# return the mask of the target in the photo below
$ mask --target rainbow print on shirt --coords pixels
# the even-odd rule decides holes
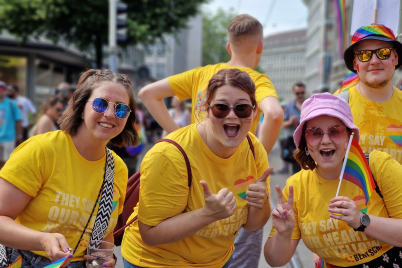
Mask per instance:
[[[112,204],[112,214],[115,209],[118,203],[118,200],[114,200],[113,200]],[[117,197],[118,197],[118,196],[115,190],[113,190],[113,198],[114,199]],[[96,202],[100,205],[100,201]]]
[[[248,188],[247,187],[251,184],[255,183],[256,179],[252,176],[248,176],[245,180],[243,179],[236,180],[234,184],[234,191],[236,192],[241,189],[244,189],[244,191],[237,193],[238,196],[245,200],[247,200],[246,197],[246,192]]]
[[[390,125],[387,128],[387,134],[390,139],[396,144],[400,147],[402,146],[402,126]]]

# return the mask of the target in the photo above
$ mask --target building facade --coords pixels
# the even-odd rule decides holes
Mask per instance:
[[[305,58],[306,48],[306,29],[300,29],[302,30],[289,31],[269,36],[264,38],[264,47],[262,57],[259,65],[269,77],[275,87],[277,93],[280,100],[289,100],[294,98],[292,91],[292,86],[297,82],[304,82],[305,70],[306,62]]]
[[[202,15],[198,15],[188,20],[187,28],[180,31],[175,35],[168,35],[164,37],[164,42],[159,41],[155,44],[145,46],[145,63],[149,70],[152,78],[159,80],[197,67],[201,66],[202,54]]]

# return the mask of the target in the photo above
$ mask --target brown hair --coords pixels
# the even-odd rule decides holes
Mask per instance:
[[[55,95],[49,97],[41,104],[40,111],[40,115],[41,115],[45,114],[50,107],[54,107],[59,102],[63,104],[63,103],[62,99]],[[39,115],[38,120],[40,117]]]
[[[211,103],[217,90],[221,87],[225,85],[229,85],[230,86],[235,87],[243,91],[249,95],[253,106],[255,105],[257,109],[257,103],[255,97],[255,85],[248,73],[237,69],[221,69],[211,78],[208,84],[206,95],[206,99],[204,103],[199,107],[195,107],[202,111],[207,111],[208,107]]]
[[[124,74],[116,74],[109,70],[91,69],[82,74],[78,82],[77,87],[73,95],[68,104],[67,108],[62,115],[58,122],[60,125],[61,130],[73,136],[77,133],[79,127],[83,121],[81,117],[86,104],[94,89],[100,86],[100,84],[107,81],[116,83],[122,85],[127,91],[129,98],[129,105],[131,112],[128,118],[125,126],[122,132],[110,141],[115,145],[121,147],[131,145],[136,146],[138,139],[138,134],[135,128],[134,124],[136,120],[135,103],[131,82],[128,76]]]
[[[306,154],[307,142],[306,144],[305,136],[306,122],[303,126],[303,128],[302,135],[299,144],[299,146],[293,155],[295,159],[300,165],[302,169],[309,170],[313,170],[316,168],[316,164],[314,160],[311,156]]]
[[[263,27],[259,21],[255,18],[247,14],[241,14],[232,19],[230,23],[228,24],[227,29],[228,38],[230,43],[235,43],[242,40],[246,36],[257,36],[262,39],[263,33]]]

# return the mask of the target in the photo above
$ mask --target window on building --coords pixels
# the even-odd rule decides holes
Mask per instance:
[[[160,79],[161,78],[165,78],[166,76],[166,71],[165,64],[159,64],[157,65],[156,74],[156,78]]]
[[[152,56],[153,54],[154,47],[151,45],[146,45],[145,47],[146,55],[148,56]]]
[[[160,56],[165,56],[165,44],[164,44],[160,42],[158,42],[157,45],[157,55]]]

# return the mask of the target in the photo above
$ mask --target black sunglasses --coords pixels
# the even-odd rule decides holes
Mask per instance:
[[[88,102],[92,102],[92,107],[95,112],[99,113],[103,113],[107,110],[109,103],[113,104],[115,107],[115,112],[116,116],[120,119],[126,119],[129,115],[131,111],[130,107],[128,105],[120,103],[118,104],[112,102],[108,102],[107,100],[100,98],[96,98],[92,101],[88,101]]]
[[[297,92],[294,94],[299,95],[304,95],[305,94],[304,90],[303,92]]]
[[[370,60],[371,60],[373,54],[375,53],[380,60],[385,60],[389,58],[391,54],[393,48],[378,48],[380,49],[372,50],[364,50],[358,51],[355,53],[360,61],[362,62],[366,62]]]
[[[215,104],[211,106],[207,106],[212,110],[212,114],[217,118],[223,118],[227,116],[233,108],[235,115],[239,118],[246,118],[250,116],[255,106],[256,105],[252,106],[249,104],[245,104],[239,103],[241,104],[237,104],[232,107],[226,104]]]

